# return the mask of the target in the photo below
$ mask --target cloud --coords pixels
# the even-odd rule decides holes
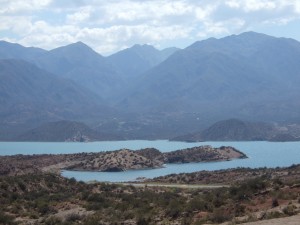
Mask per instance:
[[[0,3],[1,7],[0,12],[0,14],[11,14],[22,13],[26,13],[41,9],[47,6],[51,3],[51,0],[13,0],[15,1],[7,0],[1,0]]]
[[[246,12],[264,10],[272,10],[276,8],[276,1],[266,0],[246,0],[242,1],[238,0],[229,0],[225,2],[229,7],[234,8],[241,8]]]
[[[146,43],[162,47],[168,47],[168,42],[181,48],[197,40],[207,38],[211,36],[220,37],[234,33],[238,33],[259,27],[268,26],[286,26],[300,18],[300,0],[218,0],[214,1],[208,0],[197,1],[191,0],[115,0],[108,1],[104,0],[61,0],[0,0],[1,7],[0,12],[0,38],[17,42],[27,46],[35,46],[49,49],[79,41],[83,41],[101,53],[108,54],[137,43]]]
[[[81,23],[88,20],[90,17],[91,11],[92,13],[92,9],[89,5],[88,7],[84,7],[77,11],[71,14],[67,14],[66,19],[67,23],[75,24],[80,23]]]

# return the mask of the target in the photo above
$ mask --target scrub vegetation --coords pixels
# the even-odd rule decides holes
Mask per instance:
[[[67,225],[76,224],[139,224],[190,224],[221,223],[227,221],[235,223],[296,215],[299,211],[300,180],[294,176],[298,171],[298,166],[286,168],[287,172],[284,179],[278,176],[270,177],[261,173],[256,169],[257,176],[234,182],[228,187],[213,189],[196,189],[169,187],[144,186],[138,187],[131,185],[100,183],[90,183],[78,182],[73,178],[67,179],[55,174],[47,173],[28,174],[16,176],[0,176],[0,224],[63,224]]]

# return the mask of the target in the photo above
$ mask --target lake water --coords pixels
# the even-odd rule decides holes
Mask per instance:
[[[121,172],[90,172],[68,171],[63,171],[62,175],[69,178],[73,177],[78,180],[87,181],[95,180],[116,182],[125,181],[132,181],[139,177],[144,177],[151,178],[174,173],[193,172],[203,170],[209,170],[209,171],[229,168],[244,167],[256,168],[261,167],[277,167],[290,166],[293,164],[300,164],[300,142],[286,142],[282,143],[272,142],[202,142],[196,143],[174,142],[163,140],[151,141],[136,140],[132,141],[109,141],[101,142],[79,143],[70,143],[66,142],[58,143],[36,142],[0,142],[0,155],[29,154],[60,154],[86,152],[95,152],[112,150],[116,150],[124,148],[135,150],[148,147],[153,147],[158,149],[163,152],[203,145],[210,145],[214,147],[227,146],[232,146],[245,153],[250,158],[221,162],[198,163],[176,164],[167,164],[165,168],[149,170],[136,170]]]

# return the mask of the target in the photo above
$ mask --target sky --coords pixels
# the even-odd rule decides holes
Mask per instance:
[[[43,48],[48,50],[80,41],[88,45],[102,55],[108,55],[136,44],[149,44],[161,49],[174,46],[184,48],[199,40],[203,40],[212,37],[219,38],[248,31],[253,31],[267,34],[278,37],[288,37],[300,41],[300,0],[19,0],[0,0],[0,40],[18,43],[27,47],[31,46]]]

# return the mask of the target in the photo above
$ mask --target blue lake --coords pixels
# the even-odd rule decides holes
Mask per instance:
[[[173,142],[165,140],[149,141],[136,140],[132,141],[111,141],[101,142],[79,143],[70,143],[66,142],[58,143],[36,142],[0,142],[0,155],[31,154],[61,154],[85,152],[95,152],[121,149],[126,148],[135,150],[148,147],[153,147],[158,149],[163,152],[175,150],[202,145],[210,145],[215,147],[226,146],[233,146],[246,154],[250,158],[221,162],[199,163],[177,164],[167,164],[165,168],[149,170],[136,170],[121,172],[90,172],[68,171],[63,171],[62,175],[66,177],[73,177],[78,180],[87,181],[95,180],[116,182],[125,181],[130,181],[134,180],[138,177],[144,177],[151,178],[163,175],[174,173],[193,172],[203,170],[215,170],[240,167],[249,167],[253,168],[264,167],[276,167],[289,166],[300,163],[300,142],[286,142],[282,143],[268,142],[205,142],[195,143]]]

